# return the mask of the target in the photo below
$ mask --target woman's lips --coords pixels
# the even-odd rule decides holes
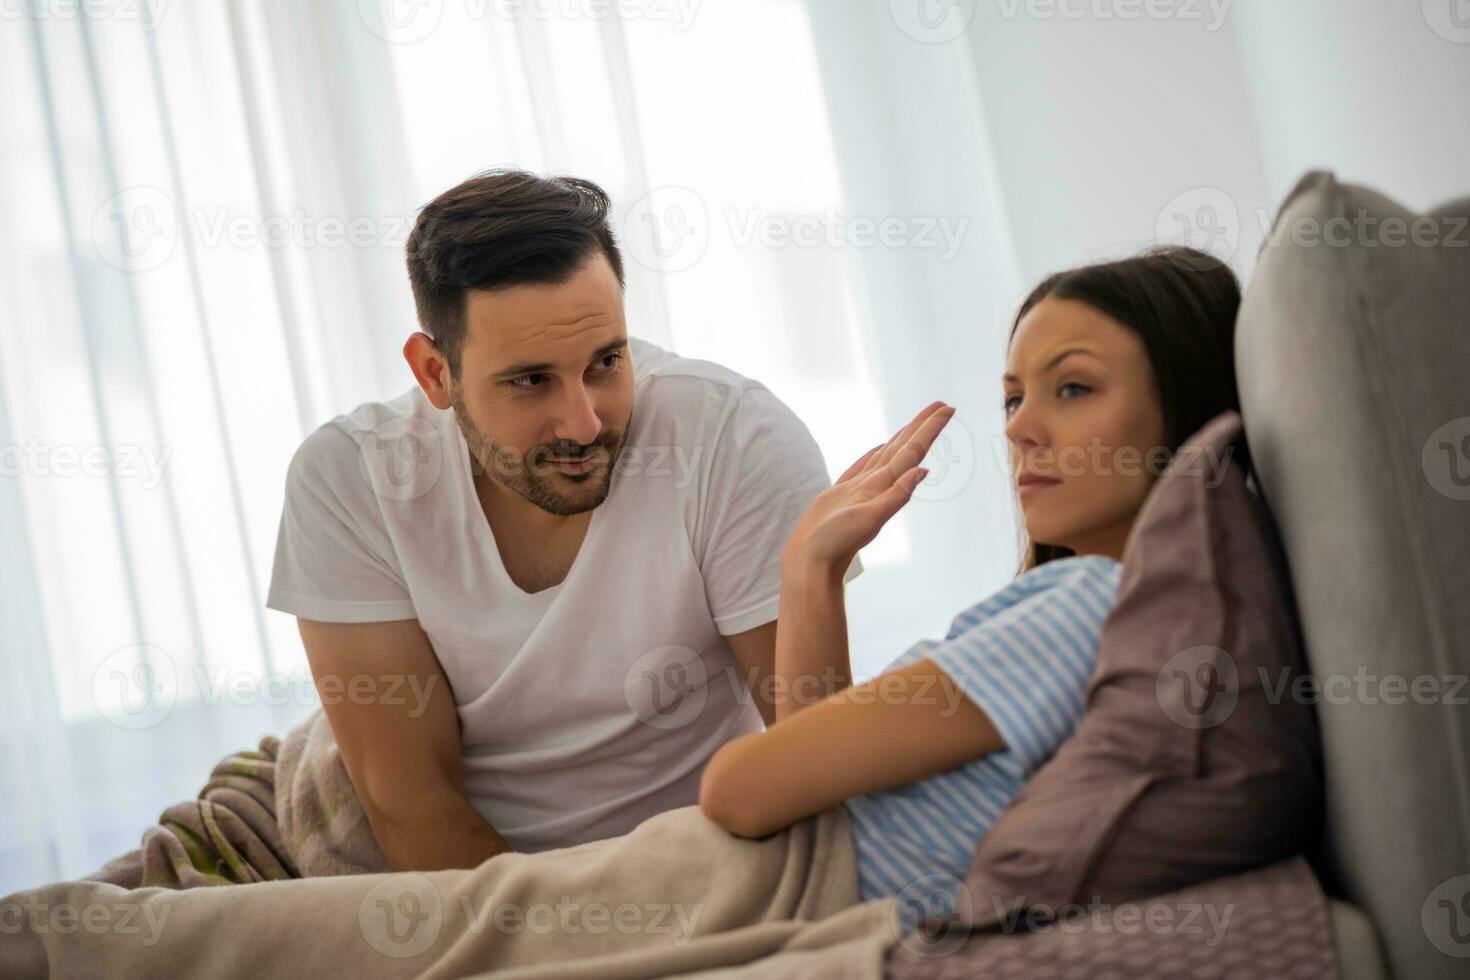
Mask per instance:
[[[1058,479],[1033,476],[1027,476],[1018,481],[1018,495],[1025,495],[1059,485],[1062,481]]]

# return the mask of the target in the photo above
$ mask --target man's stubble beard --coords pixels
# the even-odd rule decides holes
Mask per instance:
[[[565,475],[580,485],[601,478],[591,497],[586,499],[570,499],[552,486],[551,480],[563,474],[538,474],[527,459],[544,459],[551,454],[552,447],[537,445],[524,454],[497,446],[478,429],[466,410],[457,383],[451,382],[450,389],[451,406],[472,458],[486,473],[487,478],[511,490],[546,512],[560,516],[569,516],[595,509],[605,501],[610,492],[615,465],[622,449],[626,431],[604,430],[592,444],[602,449],[608,458],[605,466],[584,476]]]

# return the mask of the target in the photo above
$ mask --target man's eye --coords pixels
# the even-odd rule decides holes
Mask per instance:
[[[602,367],[606,370],[613,370],[621,360],[623,355],[619,352],[613,352],[603,356],[602,360]]]
[[[531,373],[512,380],[508,383],[515,387],[525,389],[531,389],[539,386],[545,375],[541,373]]]

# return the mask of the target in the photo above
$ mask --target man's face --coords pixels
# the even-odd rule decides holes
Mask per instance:
[[[469,290],[466,301],[466,339],[462,352],[459,378],[451,384],[451,404],[470,451],[492,480],[552,514],[569,515],[591,510],[603,502],[609,491],[615,461],[623,447],[634,401],[634,373],[628,348],[621,289],[606,257],[598,250],[566,283],[517,285],[494,290]]]

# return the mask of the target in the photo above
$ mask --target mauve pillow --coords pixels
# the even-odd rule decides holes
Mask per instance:
[[[1270,863],[1313,848],[1320,834],[1322,786],[1319,739],[1309,697],[1301,696],[1304,659],[1282,553],[1267,512],[1246,481],[1246,450],[1239,413],[1229,410],[1209,422],[1177,451],[1147,497],[1125,546],[1117,600],[1104,625],[1084,716],[1076,732],[1031,779],[983,839],[974,856],[954,918],[977,928],[1014,925],[1018,908],[1045,917],[1069,906],[1133,901]],[[935,918],[925,928],[943,928]]]

